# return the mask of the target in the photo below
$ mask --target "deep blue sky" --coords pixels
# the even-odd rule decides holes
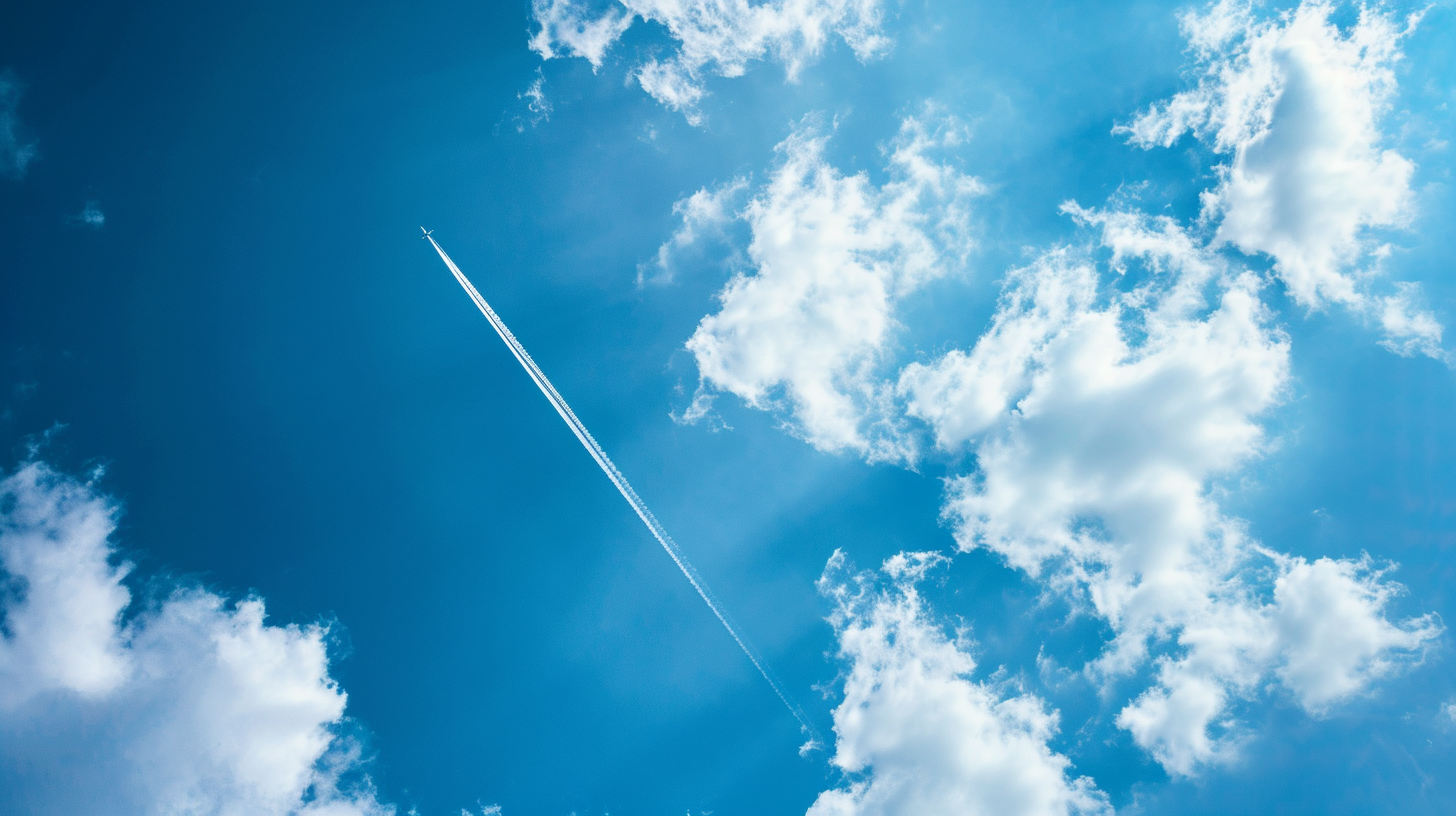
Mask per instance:
[[[70,473],[105,465],[104,488],[125,507],[117,539],[139,587],[192,579],[230,597],[261,596],[276,622],[333,622],[333,676],[349,695],[348,715],[366,737],[381,798],[432,815],[498,802],[507,814],[799,813],[841,778],[820,753],[800,759],[796,726],[460,292],[417,231],[426,224],[523,341],[827,734],[838,698],[836,640],[814,582],[836,548],[867,568],[899,550],[951,549],[940,478],[964,471],[964,460],[932,458],[914,471],[817,451],[783,431],[780,418],[722,396],[717,405],[731,430],[674,423],[698,384],[693,357],[681,349],[730,273],[704,261],[667,286],[637,285],[637,269],[676,228],[675,200],[738,175],[765,179],[779,143],[811,112],[839,120],[827,154],[836,167],[884,181],[880,150],[904,114],[933,98],[970,124],[956,161],[991,187],[978,204],[972,272],[936,283],[905,305],[907,359],[974,343],[995,305],[1000,275],[1039,247],[1083,234],[1056,207],[1067,198],[1098,206],[1125,184],[1154,179],[1143,197],[1192,217],[1215,160],[1187,139],[1172,150],[1136,150],[1111,125],[1185,86],[1176,4],[953,8],[915,1],[888,9],[894,52],[864,65],[839,41],[790,85],[776,62],[757,62],[742,79],[711,79],[707,125],[695,128],[624,80],[633,50],[668,42],[660,30],[636,26],[595,74],[584,59],[542,60],[527,47],[529,4],[52,3],[14,5],[0,31],[0,63],[25,89],[15,115],[38,154],[22,179],[0,179],[0,446],[10,471],[41,433],[58,426],[39,456]],[[1290,397],[1267,419],[1278,446],[1229,483],[1223,507],[1269,546],[1295,554],[1397,561],[1396,617],[1432,612],[1456,622],[1456,385],[1444,364],[1384,351],[1369,327],[1337,309],[1314,313],[1269,293],[1293,345]],[[1046,699],[1063,714],[1055,745],[1120,806],[1156,813],[1443,813],[1456,802],[1456,728],[1437,714],[1456,693],[1446,638],[1421,663],[1321,719],[1277,699],[1244,710],[1253,738],[1240,764],[1173,781],[1112,722],[1122,704],[1085,685]],[[1418,214],[1391,265],[1398,278],[1420,281],[1436,315],[1456,316],[1448,150],[1430,144],[1451,137],[1453,11],[1436,6],[1409,41],[1393,130],[1417,165]],[[986,552],[964,554],[925,593],[940,616],[969,625],[981,668],[1037,681],[1036,654],[1054,648],[1070,665],[1094,657],[1106,632]],[[540,70],[553,113],[532,126],[520,96]],[[89,201],[106,214],[100,229],[76,218]]]

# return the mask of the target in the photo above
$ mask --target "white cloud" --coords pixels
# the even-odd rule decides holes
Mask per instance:
[[[0,784],[11,804],[27,812],[385,814],[395,811],[377,802],[361,774],[358,746],[339,733],[346,697],[329,676],[324,628],[266,625],[263,602],[254,598],[234,604],[202,588],[181,586],[154,604],[134,604],[109,539],[115,527],[116,507],[92,488],[31,462],[0,482],[0,558],[6,583],[0,615],[5,624],[0,640]]]
[[[1310,563],[1302,559],[1289,559],[1275,583],[1274,618],[1281,647],[1280,678],[1310,711],[1318,711],[1363,689],[1373,679],[1388,675],[1396,666],[1391,655],[1417,652],[1440,630],[1431,615],[1396,627],[1384,618],[1384,610],[1397,587],[1380,581],[1381,573],[1372,569],[1369,560],[1341,561],[1322,558]]]
[[[1047,559],[1093,547],[1094,532],[1075,529],[1075,521],[1089,505],[1112,509],[1136,526],[1149,526],[1146,547],[1192,538],[1208,526],[1210,508],[1201,501],[1204,480],[1226,472],[1258,451],[1262,433],[1250,418],[1274,403],[1287,372],[1287,343],[1267,328],[1252,276],[1231,279],[1216,306],[1206,317],[1192,316],[1192,308],[1170,314],[1120,301],[1099,303],[1099,279],[1089,261],[1068,250],[1055,250],[1009,278],[1010,291],[989,330],[970,355],[944,357],[931,371],[976,358],[988,359],[992,368],[1022,370],[1017,389],[1006,391],[1003,377],[992,377],[989,390],[1003,389],[1002,412],[987,422],[986,411],[973,411],[981,425],[994,424],[996,431],[978,449],[982,478],[959,483],[957,510],[964,518],[966,543],[994,548],[1022,569],[1034,570]],[[936,433],[945,438],[947,425],[961,420],[942,394],[919,392],[916,400],[938,405],[945,416]],[[1128,341],[1125,318],[1138,317],[1147,336],[1136,347]],[[1036,329],[1015,345],[1005,343],[1007,329],[1030,324]],[[961,388],[976,389],[975,371],[969,371]]]
[[[962,199],[979,189],[976,181],[918,157],[880,191],[825,164],[822,137],[802,132],[781,146],[782,164],[741,215],[752,229],[751,272],[735,276],[689,343],[702,373],[702,396],[726,390],[755,407],[786,412],[790,429],[824,451],[854,451],[873,461],[915,461],[914,421],[924,422],[943,453],[973,452],[974,471],[951,480],[944,513],[963,549],[985,548],[1108,624],[1112,640],[1085,670],[1109,692],[1149,669],[1152,683],[1121,710],[1116,722],[1171,773],[1186,775],[1236,755],[1246,734],[1238,719],[1238,704],[1268,693],[1287,694],[1316,717],[1422,657],[1442,627],[1432,615],[1398,619],[1389,606],[1400,589],[1366,559],[1296,558],[1264,547],[1218,505],[1221,490],[1270,446],[1261,420],[1285,398],[1291,346],[1261,298],[1267,284],[1225,248],[1268,254],[1292,297],[1307,306],[1340,303],[1381,324],[1394,351],[1443,357],[1440,323],[1421,307],[1415,285],[1397,284],[1392,295],[1369,287],[1388,252],[1372,230],[1402,225],[1408,208],[1410,163],[1382,146],[1378,123],[1389,102],[1401,32],[1386,15],[1368,10],[1345,32],[1330,24],[1330,7],[1310,2],[1273,22],[1256,22],[1248,8],[1225,2],[1184,22],[1203,77],[1198,87],[1143,115],[1127,129],[1139,144],[1169,144],[1189,129],[1232,157],[1196,226],[1122,209],[1090,210],[1069,203],[1063,210],[1100,233],[1092,248],[1056,247],[1009,274],[998,310],[976,344],[890,375],[899,294],[945,272],[967,248],[964,206],[948,231],[932,226],[924,192],[955,178]],[[856,807],[869,782],[826,799]]]
[[[660,246],[651,264],[638,264],[638,282],[671,283],[676,275],[676,259],[680,253],[712,237],[721,237],[726,226],[739,217],[736,209],[739,200],[748,188],[748,179],[741,177],[712,189],[703,188],[673,204],[673,213],[681,218],[681,223],[670,238]]]
[[[545,60],[560,56],[576,56],[586,58],[595,70],[600,68],[606,52],[632,24],[635,14],[612,5],[599,13],[592,13],[581,0],[532,0],[532,13],[540,29],[530,40],[529,46]]]
[[[1387,348],[1403,356],[1412,356],[1419,353],[1436,359],[1449,361],[1452,355],[1440,346],[1444,327],[1431,312],[1419,306],[1420,292],[1416,284],[1402,282],[1396,284],[1396,294],[1379,298],[1375,303],[1379,320],[1386,336],[1382,343]]]
[[[546,95],[544,87],[544,77],[538,67],[536,77],[525,91],[517,94],[517,99],[525,103],[526,111],[525,115],[519,115],[514,118],[517,133],[524,132],[527,127],[534,127],[543,121],[549,121],[553,108],[552,103]]]
[[[86,698],[106,695],[122,683],[132,670],[130,655],[117,638],[118,619],[131,598],[121,582],[129,567],[109,564],[107,539],[115,525],[112,508],[91,498],[83,487],[58,480],[39,465],[30,465],[0,483],[0,508],[5,508],[0,533],[0,564],[9,578],[4,608],[5,636],[0,642],[0,710],[12,711],[40,693],[62,690]]]
[[[1055,248],[1008,275],[999,308],[976,345],[889,374],[898,293],[945,272],[966,234],[964,214],[944,242],[929,224],[923,189],[978,190],[975,182],[908,150],[901,177],[877,192],[860,177],[842,177],[823,161],[821,138],[800,133],[782,146],[783,164],[743,212],[754,236],[748,255],[756,270],[735,277],[691,340],[706,394],[725,390],[762,409],[787,409],[791,429],[822,450],[852,450],[871,460],[915,461],[913,419],[926,423],[942,452],[973,451],[975,471],[950,480],[945,513],[962,549],[987,548],[1109,624],[1113,639],[1086,671],[1107,685],[1152,667],[1153,685],[1126,706],[1116,720],[1171,773],[1184,774],[1235,755],[1243,735],[1233,705],[1278,686],[1316,716],[1403,665],[1418,662],[1441,626],[1430,616],[1394,621],[1386,613],[1397,588],[1364,561],[1292,558],[1264,548],[1218,507],[1217,491],[1269,445],[1260,419],[1283,399],[1289,376],[1289,343],[1260,298],[1264,281],[1170,218],[1066,205],[1063,210],[1100,233],[1095,249]]]
[[[1004,695],[1000,688],[971,680],[977,665],[959,638],[953,641],[929,617],[913,583],[942,558],[931,554],[902,554],[885,565],[892,584],[884,588],[870,575],[850,575],[842,553],[835,553],[819,586],[836,603],[833,618],[841,658],[849,664],[844,679],[844,699],[835,710],[836,751],[832,762],[849,776],[846,785],[821,793],[809,810],[810,816],[1048,816],[1111,813],[1108,801],[1088,778],[1069,779],[1070,761],[1047,746],[1057,730],[1057,715],[1032,694]]]
[[[88,201],[80,214],[75,218],[78,222],[94,229],[100,229],[105,223],[105,215],[96,201]]]
[[[1394,624],[1386,619],[1386,604],[1400,587],[1382,582],[1366,558],[1357,561],[1323,558],[1313,561],[1268,553],[1276,565],[1272,603],[1254,600],[1263,583],[1224,577],[1224,597],[1195,616],[1185,617],[1177,640],[1185,650],[1183,657],[1161,659],[1157,684],[1122,711],[1117,721],[1172,772],[1189,775],[1202,763],[1233,757],[1239,741],[1236,725],[1224,711],[1231,695],[1248,695],[1272,673],[1308,712],[1321,715],[1335,703],[1364,692],[1373,681],[1419,659],[1442,628],[1430,614]],[[1210,727],[1224,731],[1222,740],[1209,735]]]
[[[1416,18],[1399,23],[1388,13],[1364,7],[1356,23],[1343,31],[1330,21],[1333,5],[1309,0],[1275,20],[1258,20],[1246,3],[1223,0],[1205,12],[1186,14],[1182,23],[1193,50],[1198,85],[1143,113],[1122,129],[1140,146],[1169,146],[1188,131],[1233,157],[1220,170],[1220,185],[1204,194],[1204,218],[1217,223],[1217,238],[1246,252],[1268,254],[1295,301],[1311,309],[1338,303],[1376,320],[1387,333],[1388,345],[1403,353],[1421,352],[1440,357],[1440,325],[1430,313],[1412,311],[1406,290],[1394,298],[1373,296],[1368,289],[1387,248],[1373,229],[1405,226],[1411,213],[1413,162],[1389,148],[1380,127],[1397,87],[1393,67],[1401,57],[1400,45]]]
[[[1007,292],[990,328],[970,352],[952,352],[932,364],[907,367],[899,382],[912,414],[930,423],[942,448],[969,443],[976,453],[977,471],[952,481],[946,509],[962,549],[985,548],[1088,608],[1109,624],[1115,637],[1088,672],[1109,679],[1128,675],[1153,660],[1157,683],[1123,710],[1117,722],[1172,773],[1187,774],[1233,753],[1239,736],[1228,705],[1274,678],[1314,714],[1364,689],[1399,664],[1416,660],[1440,628],[1430,617],[1391,623],[1384,610],[1395,589],[1363,561],[1303,560],[1269,552],[1247,537],[1241,523],[1222,514],[1214,497],[1217,480],[1231,475],[1265,448],[1259,417],[1281,398],[1288,376],[1288,342],[1269,320],[1255,275],[1232,268],[1168,220],[1067,208],[1081,220],[1100,228],[1114,265],[1141,262],[1146,280],[1126,293],[1103,288],[1092,258],[1074,250],[1056,249],[1008,277]]]
[[[26,140],[21,134],[21,128],[16,111],[24,89],[13,73],[7,70],[0,73],[0,177],[18,179],[23,177],[30,163],[36,156],[36,142]]]
[[[862,61],[888,51],[889,41],[880,32],[882,13],[880,0],[771,0],[753,5],[745,0],[620,0],[620,4],[607,7],[578,0],[533,0],[533,13],[540,28],[529,43],[544,59],[565,55],[585,57],[596,68],[601,65],[606,52],[638,18],[664,27],[676,46],[666,59],[649,59],[632,72],[643,89],[665,106],[683,113],[693,125],[703,121],[697,106],[706,93],[702,83],[706,76],[736,77],[743,74],[751,62],[771,57],[783,64],[790,81],[836,37],[845,41]]]
[[[643,90],[666,107],[682,113],[690,125],[698,126],[704,123],[703,115],[698,109],[698,103],[708,94],[697,78],[678,61],[670,60],[666,62],[650,59],[636,69],[635,76]]]
[[[893,339],[895,303],[925,283],[960,266],[971,247],[968,201],[983,190],[979,181],[929,157],[931,150],[960,142],[960,131],[953,125],[906,118],[887,155],[891,181],[877,188],[864,173],[843,176],[824,157],[825,137],[810,127],[802,127],[778,147],[780,164],[739,214],[753,233],[747,252],[749,271],[736,274],[720,294],[721,309],[703,319],[686,346],[696,357],[702,381],[697,416],[713,390],[730,392],[758,408],[777,407],[784,398],[793,430],[823,451],[853,450],[875,460],[905,460],[915,455],[893,427],[893,388],[878,379],[877,370]]]
[[[901,372],[897,390],[906,400],[906,412],[932,426],[938,447],[948,450],[958,447],[1002,418],[1015,398],[1026,386],[1033,355],[1053,334],[1062,330],[1075,313],[1087,310],[1094,302],[1096,273],[1089,265],[1072,261],[1064,251],[1042,257],[1029,268],[1011,271],[1001,307],[989,328],[969,353],[954,349],[931,365],[912,363]]]

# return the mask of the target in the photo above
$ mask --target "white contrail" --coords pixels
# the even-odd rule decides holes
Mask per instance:
[[[810,741],[801,750],[819,747],[822,743],[818,733],[800,707],[790,698],[765,662],[741,633],[701,577],[669,535],[541,370],[491,307],[430,234],[423,236],[428,239],[453,275],[551,404],[669,555],[713,613],[800,724]]]

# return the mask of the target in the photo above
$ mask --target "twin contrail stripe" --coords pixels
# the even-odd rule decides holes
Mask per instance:
[[[554,408],[658,541],[720,622],[784,704],[799,722],[814,746],[822,744],[817,731],[797,704],[791,699],[766,663],[749,643],[678,546],[651,512],[545,375],[491,307],[431,235],[425,235],[453,275]]]

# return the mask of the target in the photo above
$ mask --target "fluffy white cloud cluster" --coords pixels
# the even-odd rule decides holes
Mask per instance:
[[[1107,679],[1128,675],[1155,660],[1157,684],[1125,708],[1117,720],[1171,772],[1185,774],[1229,752],[1237,740],[1228,710],[1232,697],[1251,694],[1275,679],[1312,713],[1357,693],[1402,662],[1415,659],[1440,628],[1430,616],[1392,623],[1384,614],[1395,589],[1366,561],[1296,559],[1271,552],[1247,537],[1238,521],[1222,515],[1213,496],[1216,479],[1230,475],[1262,450],[1263,432],[1256,419],[1279,399],[1288,376],[1288,342],[1268,321],[1256,276],[1230,267],[1169,220],[1070,208],[1071,213],[1100,229],[1114,267],[1137,261],[1149,271],[1146,281],[1128,292],[1108,291],[1092,259],[1068,249],[1056,249],[1008,277],[1007,292],[990,327],[973,349],[905,368],[898,383],[911,414],[929,422],[942,448],[972,444],[978,470],[952,481],[946,511],[962,549],[986,548],[1032,576],[1041,577],[1109,623],[1115,637],[1089,671]]]
[[[16,113],[23,89],[13,73],[8,70],[0,73],[0,177],[18,179],[22,177],[36,154],[35,142],[25,140],[20,133],[20,126]]]
[[[893,391],[876,373],[893,338],[895,304],[918,287],[960,265],[971,248],[969,201],[984,189],[976,179],[929,157],[934,149],[957,144],[962,134],[952,122],[907,117],[887,154],[891,180],[878,188],[862,173],[847,177],[830,165],[824,156],[825,136],[806,125],[778,146],[780,164],[737,216],[751,228],[747,271],[735,275],[720,294],[721,309],[704,318],[686,345],[697,361],[703,385],[689,418],[702,415],[713,390],[733,393],[755,407],[776,407],[780,393],[787,402],[793,430],[816,447],[828,451],[852,450],[873,460],[906,460],[915,454],[894,426]],[[700,193],[687,201],[684,230],[697,228],[686,215],[716,208],[693,206]]]
[[[1204,13],[1188,13],[1182,23],[1196,59],[1197,86],[1151,108],[1123,129],[1135,144],[1169,146],[1188,131],[1233,157],[1220,171],[1221,183],[1204,195],[1205,219],[1217,223],[1217,239],[1248,253],[1265,253],[1274,259],[1275,270],[1297,302],[1313,309],[1331,303],[1347,306],[1381,323],[1387,346],[1402,354],[1423,353],[1442,359],[1440,322],[1420,308],[1411,285],[1385,297],[1369,293],[1368,281],[1388,251],[1371,229],[1405,225],[1410,213],[1413,163],[1394,150],[1381,148],[1385,140],[1379,126],[1397,87],[1392,67],[1401,56],[1400,43],[1417,18],[1400,23],[1384,12],[1362,8],[1358,22],[1343,32],[1331,22],[1332,4],[1309,0],[1275,20],[1260,20],[1245,1],[1223,0]]]
[[[1395,620],[1388,609],[1399,588],[1367,559],[1308,559],[1266,549],[1218,507],[1217,493],[1268,446],[1260,419],[1283,399],[1289,377],[1289,343],[1261,298],[1266,280],[1233,260],[1226,246],[1269,255],[1293,298],[1311,308],[1334,302],[1379,319],[1392,349],[1441,357],[1439,322],[1419,309],[1412,284],[1383,295],[1368,292],[1369,273],[1385,252],[1371,230],[1401,224],[1408,206],[1411,164],[1380,145],[1379,119],[1389,102],[1401,31],[1386,15],[1368,10],[1345,32],[1330,23],[1331,7],[1310,1],[1273,21],[1257,21],[1247,6],[1223,2],[1184,21],[1203,77],[1198,87],[1139,117],[1127,130],[1140,145],[1169,144],[1189,129],[1232,155],[1196,229],[1120,208],[1094,212],[1069,203],[1064,210],[1100,235],[1092,247],[1053,249],[1008,275],[999,308],[978,343],[890,375],[898,297],[958,264],[969,246],[967,199],[981,188],[975,180],[923,158],[924,126],[909,122],[894,155],[895,181],[878,190],[825,164],[820,136],[803,132],[781,145],[782,163],[741,214],[753,233],[746,272],[734,277],[690,341],[705,389],[731,392],[755,408],[790,409],[791,429],[824,451],[853,451],[873,461],[913,461],[918,451],[914,422],[923,423],[943,452],[973,452],[975,471],[951,481],[945,511],[962,549],[988,549],[1107,623],[1113,638],[1086,672],[1113,688],[1150,670],[1152,684],[1124,706],[1116,722],[1173,774],[1188,774],[1234,753],[1240,741],[1237,703],[1270,692],[1287,694],[1314,715],[1369,689],[1375,680],[1420,659],[1442,627],[1431,615]],[[850,813],[894,784],[867,780],[821,801]],[[854,657],[856,627],[839,624],[845,656]],[[884,697],[883,707],[917,710],[909,697]],[[880,694],[850,675],[847,695]],[[904,648],[938,650],[935,641],[908,638]],[[861,767],[855,753],[841,750],[847,768]],[[949,781],[957,769],[930,765]]]
[[[1047,746],[1057,729],[1057,716],[1032,694],[1004,695],[1002,689],[970,679],[976,667],[965,643],[950,639],[927,614],[914,582],[940,558],[926,554],[901,554],[885,565],[888,586],[871,575],[852,575],[841,552],[834,554],[819,587],[836,604],[832,621],[839,639],[839,656],[848,663],[844,699],[834,712],[836,751],[833,762],[849,776],[848,785],[822,793],[808,811],[809,816],[1056,816],[1111,813],[1108,801],[1088,778],[1069,779],[1069,760]]]
[[[650,59],[633,71],[641,87],[661,103],[684,114],[693,125],[702,122],[697,106],[706,93],[702,83],[705,76],[742,76],[750,62],[771,56],[783,64],[792,82],[805,64],[818,57],[833,36],[844,40],[862,61],[888,50],[889,41],[879,32],[882,14],[880,0],[769,0],[755,4],[742,0],[625,0],[605,8],[578,0],[533,0],[533,14],[540,28],[530,41],[530,47],[546,59],[566,54],[587,58],[596,69],[608,50],[638,18],[663,26],[677,47],[667,59]]]
[[[343,716],[346,696],[329,677],[325,633],[322,628],[266,625],[262,601],[248,600],[234,605],[202,588],[180,587],[157,604],[137,609],[123,581],[129,567],[115,564],[109,538],[115,527],[115,506],[88,486],[31,462],[0,482],[0,562],[4,593],[0,608],[0,785],[11,813],[302,814],[333,816],[394,813],[378,802],[359,772],[358,747],[335,731]]]

